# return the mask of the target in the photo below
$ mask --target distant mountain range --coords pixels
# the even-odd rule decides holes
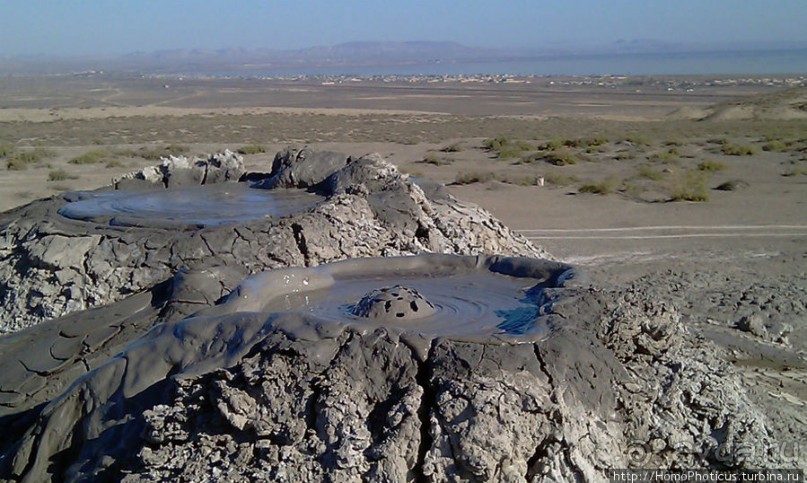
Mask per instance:
[[[557,56],[685,52],[807,49],[807,43],[783,43],[708,44],[698,45],[665,42],[649,39],[633,39],[598,45],[555,45],[538,49],[494,49],[471,47],[454,42],[417,41],[397,42],[352,42],[329,46],[319,46],[295,50],[229,48],[212,50],[204,49],[179,49],[150,52],[138,52],[117,56],[96,57],[10,56],[0,57],[0,74],[47,73],[59,73],[94,70],[121,71],[148,73],[195,73],[272,71],[322,67],[355,67],[412,65],[445,62],[485,62],[528,59]]]

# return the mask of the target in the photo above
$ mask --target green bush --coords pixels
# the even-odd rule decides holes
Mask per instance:
[[[109,155],[106,151],[95,150],[97,151],[90,151],[79,156],[69,160],[68,163],[71,164],[80,165],[93,164],[97,163]]]
[[[25,151],[20,151],[13,154],[9,159],[7,165],[8,169],[27,169],[22,165],[37,163],[45,159],[55,156],[55,152],[45,148],[34,148],[36,149]],[[15,168],[11,168],[12,164]]]
[[[679,173],[671,178],[669,188],[670,197],[672,201],[697,201],[699,202],[708,201],[709,197],[708,188],[708,176],[705,172],[691,169]]]
[[[807,175],[807,168],[794,168],[782,174],[782,176],[789,177]]]
[[[577,177],[572,175],[568,175],[561,173],[557,173],[551,172],[545,174],[544,177],[545,183],[547,184],[559,186],[568,186],[573,184],[578,181]]]
[[[650,140],[645,136],[635,134],[625,137],[625,141],[634,145],[641,146],[646,146],[651,144]]]
[[[106,168],[114,168],[125,167],[124,163],[119,160],[115,159],[114,159],[107,161],[105,165]]]
[[[737,156],[753,155],[757,152],[756,148],[752,146],[748,146],[729,144],[724,144],[721,149],[721,152],[726,155]]]
[[[27,169],[27,163],[15,157],[13,157],[7,161],[6,166],[8,170],[15,171],[19,171]]]
[[[13,146],[6,144],[0,144],[0,158],[3,158],[11,156],[14,152],[15,150]]]
[[[533,150],[534,146],[527,142],[522,140],[513,140],[506,137],[495,137],[497,138],[488,139],[483,142],[483,147],[487,150],[495,153],[499,159],[507,159],[521,156],[523,152]]]
[[[442,148],[441,151],[447,153],[454,153],[462,151],[462,147],[461,143],[457,142]]]
[[[241,147],[237,149],[237,152],[242,155],[249,155],[262,154],[266,152],[265,147],[260,145],[247,145]]]
[[[548,151],[553,151],[559,149],[565,145],[565,141],[562,139],[553,139],[539,145],[538,148],[539,150]]]
[[[61,181],[77,179],[80,177],[71,174],[61,169],[56,170],[51,170],[48,174],[48,181]]]
[[[674,162],[678,160],[678,156],[672,153],[668,152],[664,152],[658,153],[652,155],[649,159],[652,161],[661,162],[666,164]]]
[[[660,171],[654,169],[649,166],[643,165],[638,168],[638,177],[649,179],[655,181],[659,181],[664,178],[664,173]]]
[[[723,163],[709,160],[706,160],[698,164],[698,170],[703,171],[707,171],[712,172],[721,171],[727,168],[727,165]]]
[[[473,171],[471,172],[458,172],[455,178],[454,184],[461,185],[465,185],[470,184],[491,181],[499,178],[495,172],[487,172]]]
[[[599,182],[594,183],[590,183],[582,185],[578,190],[581,193],[591,193],[596,194],[605,195],[609,194],[613,192],[616,186],[616,180],[612,178],[607,179]]]
[[[632,153],[625,151],[626,152],[621,152],[616,154],[616,156],[614,156],[614,160],[620,161],[629,160],[635,159],[635,155]]]
[[[450,159],[440,156],[434,152],[430,152],[425,155],[423,159],[416,162],[424,164],[430,164],[436,166],[440,166],[449,165],[454,161]]]
[[[761,148],[765,151],[783,151],[787,149],[790,145],[790,143],[784,141],[778,140],[770,140]]]
[[[577,157],[574,153],[569,150],[565,149],[558,149],[547,153],[544,156],[544,160],[548,163],[556,166],[560,166],[573,165],[577,163]]]
[[[534,175],[512,175],[509,174],[496,178],[499,179],[504,183],[522,186],[532,186],[537,184],[537,177]]]

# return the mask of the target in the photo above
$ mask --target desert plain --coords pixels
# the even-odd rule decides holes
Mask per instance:
[[[765,411],[781,445],[776,460],[804,469],[807,462],[807,152],[807,79],[796,77],[751,78],[729,77],[606,77],[330,78],[244,79],[122,76],[90,72],[82,75],[29,78],[8,76],[0,80],[0,210],[8,210],[41,198],[100,188],[122,174],[153,165],[164,155],[201,155],[229,149],[243,154],[248,171],[269,171],[276,152],[290,146],[342,152],[356,157],[375,152],[410,176],[442,182],[457,199],[479,205],[507,225],[560,260],[586,270],[599,285],[631,287],[653,298],[675,304],[689,333],[712,342],[739,373],[751,399]]]

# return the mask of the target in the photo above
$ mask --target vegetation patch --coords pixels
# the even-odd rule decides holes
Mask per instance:
[[[492,181],[498,179],[498,175],[494,172],[488,171],[472,171],[470,172],[461,172],[457,173],[454,183],[456,185],[464,185]]]
[[[731,144],[724,144],[721,148],[721,152],[726,155],[737,156],[744,156],[756,154],[757,148],[750,146]]]
[[[792,144],[786,141],[778,140],[770,140],[761,148],[765,151],[784,151]]]
[[[48,176],[48,182],[71,180],[78,179],[79,176],[71,174],[62,169],[54,170],[49,171]]]
[[[703,171],[713,172],[725,170],[728,166],[724,163],[710,160],[706,160],[698,164],[698,170]]]
[[[782,176],[788,177],[799,176],[803,176],[807,175],[807,168],[794,168],[782,174]]]
[[[562,173],[550,172],[544,175],[544,179],[546,184],[558,186],[568,186],[574,184],[578,182],[578,178],[572,175],[567,175]]]
[[[70,164],[79,165],[95,164],[107,157],[109,154],[108,152],[99,150],[90,151],[79,156],[71,159],[67,162]]]
[[[457,142],[449,145],[442,148],[441,151],[445,153],[454,153],[462,151],[462,147],[461,143]]]
[[[679,156],[668,151],[667,152],[655,153],[649,158],[651,161],[660,162],[667,164],[676,162],[678,160]]]
[[[497,158],[502,159],[515,158],[520,156],[526,151],[530,151],[535,149],[533,145],[523,140],[515,140],[502,136],[485,140],[483,143],[483,148],[496,154]]]
[[[3,158],[11,156],[14,152],[15,150],[13,146],[6,144],[0,144],[0,158]]]
[[[573,165],[577,163],[578,158],[576,154],[570,150],[561,148],[547,153],[542,158],[548,163],[557,166]]]
[[[647,146],[651,144],[651,142],[649,138],[645,136],[637,134],[633,134],[627,137],[626,137],[624,141],[633,145],[640,146]]]
[[[707,172],[691,169],[676,174],[675,176],[671,177],[669,185],[669,193],[671,201],[692,201],[701,202],[708,201],[709,197],[708,182],[709,178]]]
[[[641,178],[649,179],[655,181],[661,181],[664,177],[664,172],[656,170],[649,166],[644,165],[639,167],[637,175]]]
[[[607,179],[599,182],[593,183],[589,183],[581,185],[578,190],[581,193],[590,193],[602,195],[606,195],[614,192],[617,184],[616,180],[612,178]]]
[[[241,147],[237,149],[237,153],[244,155],[249,155],[262,154],[266,152],[266,148],[261,145],[256,145],[246,145]]]
[[[436,166],[442,166],[449,165],[453,163],[452,159],[441,156],[433,152],[428,152],[424,157],[424,158],[416,162],[423,164],[428,164]]]

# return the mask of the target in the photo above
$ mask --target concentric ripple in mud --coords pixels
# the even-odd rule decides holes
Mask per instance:
[[[325,198],[299,189],[286,189],[266,190],[249,187],[249,183],[219,183],[185,188],[136,191],[81,192],[76,194],[79,199],[68,204],[59,210],[60,215],[73,219],[98,222],[109,222],[116,225],[130,226],[193,225],[208,226],[261,219],[267,217],[281,217],[309,208]]]
[[[221,310],[229,311],[250,311],[301,314],[306,324],[345,324],[369,330],[382,327],[427,338],[446,337],[465,340],[540,339],[546,335],[552,300],[561,293],[555,290],[550,297],[548,290],[560,288],[575,276],[576,270],[567,265],[538,259],[436,255],[422,255],[415,257],[372,258],[334,263],[316,268],[275,270],[250,277],[232,294]]]

